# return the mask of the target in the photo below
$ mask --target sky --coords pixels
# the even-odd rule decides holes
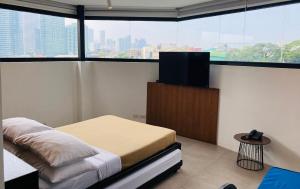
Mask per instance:
[[[77,23],[77,20],[76,19],[66,18],[65,19],[65,26],[71,25],[72,24]]]

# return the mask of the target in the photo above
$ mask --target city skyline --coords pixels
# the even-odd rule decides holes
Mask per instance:
[[[0,21],[0,57],[57,57],[61,56],[68,57],[76,57],[78,53],[77,36],[77,20],[59,17],[17,11],[2,9],[0,9],[1,20]]]

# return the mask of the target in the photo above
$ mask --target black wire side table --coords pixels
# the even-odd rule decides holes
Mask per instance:
[[[247,133],[241,133],[239,134],[234,135],[234,139],[235,139],[240,142],[240,144],[237,159],[237,165],[242,168],[249,170],[256,171],[263,170],[264,168],[263,151],[264,145],[268,145],[271,141],[268,137],[262,136],[262,140],[258,141],[254,140],[244,140],[242,137],[249,134]]]

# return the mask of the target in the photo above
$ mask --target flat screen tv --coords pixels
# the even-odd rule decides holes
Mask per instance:
[[[209,82],[210,60],[210,52],[159,52],[159,82],[169,84],[183,85],[203,87],[209,87]]]

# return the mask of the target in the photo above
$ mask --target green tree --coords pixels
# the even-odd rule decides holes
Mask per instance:
[[[284,62],[291,63],[300,63],[300,40],[296,40],[298,41],[294,41],[284,46],[283,54],[283,58]]]
[[[237,61],[242,61],[261,62],[280,62],[281,56],[281,48],[277,45],[270,43],[258,43],[260,44],[256,44],[253,46],[248,46],[240,49],[236,49],[229,51],[226,60]]]

